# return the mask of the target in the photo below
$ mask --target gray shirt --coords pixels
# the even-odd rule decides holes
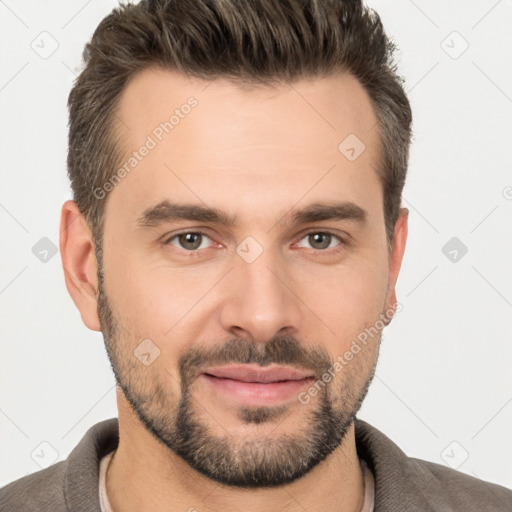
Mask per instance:
[[[359,457],[364,460],[373,473],[375,484],[375,512],[448,512],[452,511],[469,512],[512,512],[512,491],[504,487],[486,482],[438,464],[407,457],[396,444],[375,428],[361,420],[355,419],[356,444]],[[0,512],[22,512],[100,512],[99,489],[99,467],[102,457],[117,448],[119,439],[118,418],[112,418],[98,423],[91,427],[66,459],[47,468],[14,481],[0,489]]]

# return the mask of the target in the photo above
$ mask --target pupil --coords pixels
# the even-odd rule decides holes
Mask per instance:
[[[323,245],[320,241],[320,244],[322,249],[328,247],[330,242],[329,237],[329,236],[331,236],[326,233],[316,233],[312,235],[311,236],[315,239],[315,244],[318,240],[318,237],[322,238],[323,237],[324,238],[324,242]]]
[[[187,233],[183,235],[182,236],[182,242],[184,238],[184,243],[185,247],[190,249],[196,249],[201,244],[196,241],[202,236],[196,233]],[[187,247],[187,244],[192,244],[192,247],[189,246]],[[194,238],[196,238],[195,242]]]

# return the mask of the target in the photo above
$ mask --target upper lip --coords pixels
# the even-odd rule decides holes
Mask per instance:
[[[314,377],[311,373],[304,372],[295,368],[279,366],[275,367],[267,367],[239,365],[230,365],[232,366],[216,367],[207,368],[202,372],[219,378],[226,378],[246,382],[254,382],[265,383],[289,380],[299,380]]]

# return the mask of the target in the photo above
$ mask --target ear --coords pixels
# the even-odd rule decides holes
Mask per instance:
[[[388,287],[386,301],[386,311],[395,310],[397,301],[396,294],[396,284],[401,266],[406,244],[408,232],[408,218],[409,210],[406,208],[401,208],[395,225],[391,249],[389,257],[389,270]],[[389,319],[388,323],[392,320],[388,316]]]
[[[65,277],[66,287],[79,311],[83,322],[90,329],[94,331],[101,331],[101,326],[97,311],[97,292],[98,288],[97,275],[97,264],[95,252],[95,247],[92,234],[87,222],[74,201],[68,200],[63,205],[61,210],[60,231],[60,251]]]

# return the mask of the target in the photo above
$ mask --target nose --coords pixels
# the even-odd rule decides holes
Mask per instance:
[[[300,330],[304,306],[295,290],[298,281],[297,276],[293,276],[285,261],[277,255],[268,250],[264,250],[262,254],[254,261],[250,263],[241,258],[237,258],[234,268],[224,286],[220,318],[223,329],[230,332],[238,337],[249,337],[256,342],[264,342],[269,340],[277,334],[286,335],[294,334]]]

